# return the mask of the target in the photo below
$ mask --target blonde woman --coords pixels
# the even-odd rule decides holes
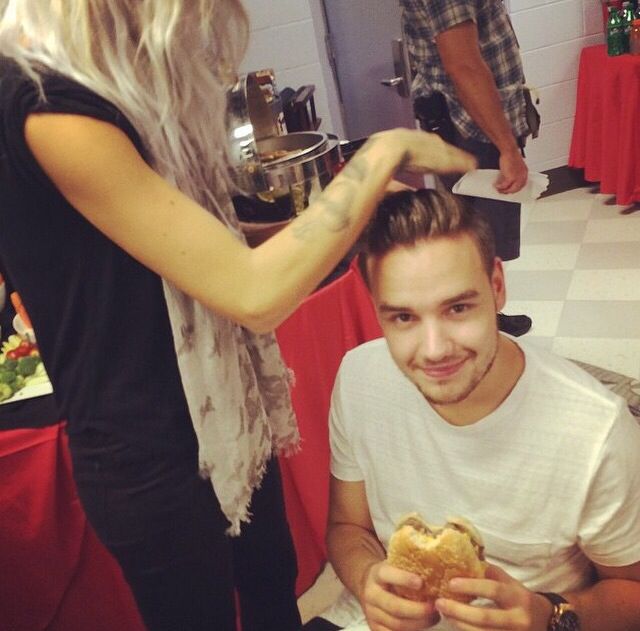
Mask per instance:
[[[426,133],[398,129],[374,136],[312,206],[284,230],[254,250],[245,246],[230,202],[224,122],[225,93],[245,49],[248,30],[246,14],[238,0],[8,0],[4,5],[0,34],[0,253],[33,321],[61,411],[66,418],[79,495],[95,531],[121,565],[149,630],[232,630],[235,617],[233,589],[238,591],[244,630],[295,629],[299,623],[294,594],[295,558],[285,519],[275,454],[295,451],[299,437],[290,404],[286,374],[271,332],[348,252],[399,166],[418,172],[464,171],[474,166],[470,157]]]

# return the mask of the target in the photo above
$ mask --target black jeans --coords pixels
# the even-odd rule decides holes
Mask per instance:
[[[518,258],[520,254],[520,221],[521,209],[520,204],[476,197],[465,197],[475,210],[482,214],[490,224],[494,237],[497,255],[504,261],[512,260]],[[463,138],[452,125],[449,131],[450,138],[447,138],[451,143],[475,156],[478,162],[478,169],[499,169],[499,163],[500,153],[495,145],[470,139]],[[460,176],[459,175],[440,175],[441,180],[449,191]],[[419,121],[425,120],[429,115],[420,111],[420,107],[424,100],[417,99],[414,103],[415,114]],[[524,146],[523,138],[519,144]]]
[[[482,214],[490,224],[494,235],[497,256],[506,261],[518,258],[520,254],[520,227],[521,207],[520,203],[515,203],[476,197],[464,197],[470,202],[474,209]],[[495,145],[463,138],[456,131],[454,144],[458,147],[477,157],[479,169],[499,169],[499,163],[500,153]],[[441,176],[442,181],[449,190],[460,177],[456,176]]]
[[[299,629],[300,621],[294,589],[297,572],[296,558],[285,514],[278,463],[272,460],[261,488],[254,495],[251,507],[253,518],[251,523],[243,525],[240,538],[224,535],[228,523],[222,512],[210,482],[198,477],[196,448],[178,453],[155,453],[151,450],[126,444],[103,433],[70,437],[74,474],[80,498],[88,518],[102,542],[118,561],[131,588],[148,631],[235,631],[235,589],[238,594],[243,631],[285,631]]]

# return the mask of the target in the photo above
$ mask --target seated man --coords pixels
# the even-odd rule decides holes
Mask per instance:
[[[484,220],[452,195],[425,190],[392,194],[381,205],[369,229],[366,256],[367,278],[385,337],[355,348],[344,358],[334,386],[331,414],[331,497],[327,539],[330,561],[347,589],[334,606],[309,626],[316,629],[356,628],[377,631],[414,631],[425,628],[475,630],[479,629],[616,631],[640,629],[640,428],[623,401],[576,365],[537,347],[499,333],[495,317],[505,304],[505,281],[501,261],[495,257],[491,233]],[[420,588],[423,579],[387,564],[384,551],[399,517],[416,510],[430,523],[443,524],[449,515],[467,517],[483,535],[489,567],[485,578],[451,580],[450,590],[482,599],[467,604],[447,599],[421,603],[395,596],[394,586]]]

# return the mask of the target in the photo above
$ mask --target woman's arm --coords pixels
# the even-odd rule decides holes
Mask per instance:
[[[445,144],[435,135],[401,129],[380,133],[370,139],[316,201],[285,229],[254,250],[238,241],[224,225],[195,202],[172,186],[145,163],[127,136],[115,126],[89,117],[65,114],[34,114],[28,117],[25,127],[26,140],[37,161],[64,197],[94,226],[139,261],[208,307],[258,332],[272,330],[293,311],[342,258],[355,241],[384,192],[386,185],[400,165],[421,172],[462,172],[474,167],[473,159],[463,152]]]

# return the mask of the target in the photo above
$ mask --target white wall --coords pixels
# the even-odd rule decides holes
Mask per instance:
[[[307,0],[244,0],[244,5],[249,15],[251,30],[249,49],[241,67],[243,73],[271,67],[275,72],[278,90],[288,87],[297,89],[303,85],[313,84],[317,87],[314,96],[317,116],[322,118],[321,130],[327,132],[340,131],[340,127],[333,124],[330,109],[328,94],[332,94],[332,90],[327,90],[321,63],[320,52],[324,52],[324,45],[322,39],[317,40],[311,8]]]
[[[576,89],[580,51],[584,47],[604,42],[601,17],[601,0],[509,0],[508,5],[520,43],[526,77],[529,84],[538,88],[541,100],[540,109],[543,122],[539,138],[527,144],[527,161],[533,170],[544,170],[567,164],[575,107]],[[267,68],[274,68],[279,88],[289,87],[296,88],[310,83],[316,85],[315,102],[318,116],[323,119],[322,131],[342,134],[339,106],[326,59],[318,0],[244,0],[251,20],[251,43],[242,68],[243,72]]]
[[[574,116],[580,51],[584,47],[604,42],[600,0],[510,0],[510,8],[513,25],[519,39],[527,83],[539,89],[541,102],[539,106],[543,121],[539,138],[527,144],[527,162],[533,170],[541,171],[567,164]]]

